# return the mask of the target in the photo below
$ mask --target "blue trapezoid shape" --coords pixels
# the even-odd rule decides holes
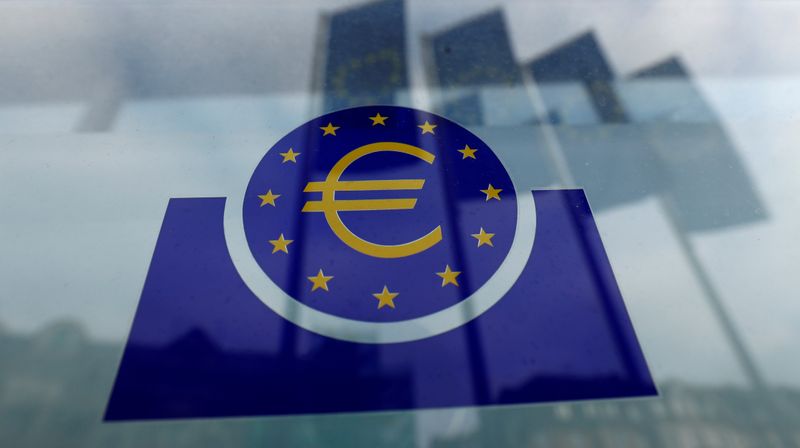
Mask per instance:
[[[533,192],[537,209],[537,233],[532,254],[519,278],[504,298],[478,318],[449,332],[417,341],[387,344],[362,344],[328,338],[293,325],[264,305],[241,280],[228,254],[223,229],[224,198],[173,199],[169,202],[134,321],[107,407],[105,421],[357,412],[532,403],[656,395],[656,390],[634,332],[583,190],[542,190]],[[475,359],[481,360],[482,368],[476,370]]]

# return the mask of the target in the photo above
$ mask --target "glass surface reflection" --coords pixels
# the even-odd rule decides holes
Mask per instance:
[[[393,106],[368,106],[341,110],[311,120],[280,139],[257,164],[243,197],[170,198],[128,341],[105,416],[109,421],[379,411],[529,403],[597,398],[653,396],[656,390],[635,337],[583,189],[517,191],[502,162],[481,139],[449,119],[423,111]]]
[[[468,2],[458,8],[439,2],[351,2],[218,7],[180,4],[154,8],[131,4],[3,5],[0,21],[0,197],[0,242],[5,254],[0,263],[0,439],[10,446],[201,446],[236,445],[439,446],[800,446],[800,367],[796,355],[800,309],[796,306],[799,209],[796,152],[800,58],[790,40],[800,8],[780,3],[751,5],[705,4],[700,13],[682,2],[635,6],[626,3],[492,4]],[[338,108],[375,103],[402,105],[434,111],[461,122],[510,161],[508,171],[528,188],[584,187],[627,305],[661,393],[658,399],[394,413],[105,425],[100,423],[169,196],[220,193],[235,189],[260,152],[298,124]],[[224,349],[200,332],[186,332],[176,346]],[[351,352],[353,359],[375,355]]]

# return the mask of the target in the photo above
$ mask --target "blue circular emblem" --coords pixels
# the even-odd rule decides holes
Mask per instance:
[[[348,109],[326,114],[299,127],[277,142],[258,164],[245,191],[242,216],[245,238],[255,261],[272,282],[293,299],[324,314],[365,322],[398,322],[427,316],[458,304],[478,291],[498,270],[511,249],[517,226],[517,200],[511,179],[498,158],[482,140],[458,124],[434,114],[408,108],[389,106],[373,106]]]

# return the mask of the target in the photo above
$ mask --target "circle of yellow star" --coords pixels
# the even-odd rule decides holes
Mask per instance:
[[[325,276],[321,268],[316,276],[310,276],[306,278],[313,283],[311,291],[315,291],[318,289],[322,289],[325,291],[329,291],[327,284],[327,282],[334,278],[333,276]]]
[[[478,243],[477,247],[480,247],[485,244],[489,246],[493,247],[493,244],[491,240],[495,235],[494,233],[487,233],[481,226],[479,233],[475,234],[471,234],[471,236],[477,239]]]
[[[368,118],[372,120],[372,126],[378,125],[379,124],[385,126],[385,120],[389,118],[385,116],[381,116],[380,112],[375,114],[377,115]]]
[[[288,151],[283,153],[279,153],[283,158],[282,163],[285,163],[290,161],[297,164],[296,157],[302,153],[298,152],[293,152],[293,148],[289,148],[289,150]]]
[[[288,245],[292,243],[294,240],[285,239],[282,232],[277,240],[269,240],[269,243],[273,245],[272,255],[280,251],[288,254]]]
[[[457,277],[461,274],[461,271],[452,271],[449,265],[446,265],[446,268],[444,272],[437,272],[436,275],[442,278],[442,282],[441,286],[443,287],[449,284],[452,284],[458,287],[459,285],[457,281]]]
[[[426,120],[424,124],[420,125],[417,126],[422,129],[422,133],[423,135],[427,133],[434,134],[435,134],[434,129],[439,125],[433,124],[431,124]]]
[[[490,184],[489,184],[487,189],[481,190],[480,191],[486,194],[486,199],[487,203],[490,199],[497,199],[499,202],[500,198],[499,193],[504,190],[495,188]]]
[[[327,126],[319,128],[324,131],[323,136],[332,135],[336,136],[336,135],[335,131],[339,129],[341,127],[335,126],[334,127],[330,121]]]
[[[475,154],[476,151],[477,153],[477,149],[470,148],[467,144],[463,149],[457,150],[459,152],[463,154],[462,160],[469,158],[476,159]]]
[[[275,200],[281,196],[280,194],[273,194],[270,188],[266,194],[262,195],[258,195],[258,196],[262,201],[260,205],[260,207],[264,207],[263,206],[268,204],[274,207],[276,206],[275,201]]]
[[[383,288],[382,292],[373,294],[373,296],[379,300],[378,309],[388,306],[394,309],[395,305],[393,301],[400,293],[393,293],[389,291],[386,285]]]

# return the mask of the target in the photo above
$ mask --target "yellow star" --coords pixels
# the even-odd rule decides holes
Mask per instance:
[[[477,247],[481,247],[482,245],[486,244],[492,247],[494,246],[491,240],[495,235],[494,233],[489,233],[485,232],[481,226],[479,233],[470,235],[477,239],[478,243]]]
[[[330,121],[327,126],[319,128],[324,131],[323,136],[332,135],[336,135],[335,131],[339,129],[341,127],[335,126],[334,127]]]
[[[281,153],[279,154],[284,157],[282,163],[286,163],[286,162],[290,161],[297,164],[296,157],[302,153],[298,152],[294,152],[292,147],[287,152]]]
[[[498,201],[501,200],[499,194],[499,193],[504,190],[495,188],[490,184],[489,184],[487,189],[483,190],[479,190],[482,192],[486,194],[486,199],[487,203],[490,199],[497,199]]]
[[[314,291],[321,288],[325,291],[329,291],[327,284],[327,282],[334,278],[333,276],[325,276],[321,268],[316,276],[311,276],[307,277],[313,284],[311,291]]]
[[[426,120],[424,124],[420,125],[417,126],[422,129],[422,133],[423,135],[427,133],[435,134],[434,129],[439,125],[433,124],[431,124]]]
[[[385,125],[385,120],[389,118],[388,117],[382,116],[378,112],[375,116],[369,117],[372,121],[372,126],[374,126],[378,124],[386,126]]]
[[[383,288],[382,292],[373,294],[373,296],[379,300],[378,309],[380,309],[385,306],[388,306],[394,309],[395,305],[393,301],[395,297],[399,296],[399,293],[395,293],[389,292],[388,287],[385,285]]]
[[[477,153],[477,149],[470,148],[468,145],[465,145],[465,148],[457,151],[463,154],[462,160],[469,158],[476,159],[475,154],[476,151]]]
[[[267,204],[271,204],[274,208],[276,205],[274,201],[282,195],[272,193],[271,188],[266,194],[262,195],[258,195],[258,196],[262,201],[260,205],[260,207],[262,207]]]
[[[288,254],[288,245],[292,243],[295,240],[289,240],[285,239],[282,232],[277,240],[269,240],[269,243],[273,245],[274,247],[272,251],[272,255],[279,251],[281,251]]]
[[[460,286],[459,285],[456,278],[462,273],[459,271],[452,271],[449,265],[446,265],[446,268],[444,272],[437,272],[436,275],[442,278],[442,288],[448,284],[452,284],[456,286]]]

